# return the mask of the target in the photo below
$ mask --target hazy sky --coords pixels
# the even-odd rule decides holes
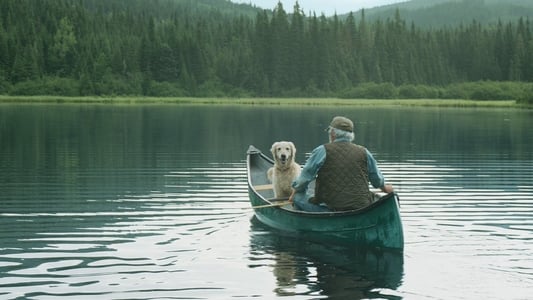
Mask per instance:
[[[401,2],[405,2],[408,0],[297,0],[306,15],[310,12],[314,12],[318,15],[323,13],[327,16],[333,15],[336,11],[337,14],[343,14],[352,11],[356,11],[362,8],[370,8],[378,6]],[[274,9],[280,0],[232,0],[232,2],[239,3],[248,3],[266,9]],[[285,11],[292,12],[296,0],[281,0]]]

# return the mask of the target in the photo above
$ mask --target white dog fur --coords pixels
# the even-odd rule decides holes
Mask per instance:
[[[274,166],[268,170],[267,175],[268,179],[272,182],[275,196],[276,198],[287,197],[291,196],[292,190],[291,183],[301,173],[301,166],[295,162],[295,158],[296,150],[295,146],[292,142],[284,141],[274,142],[271,148],[271,150],[274,160]]]

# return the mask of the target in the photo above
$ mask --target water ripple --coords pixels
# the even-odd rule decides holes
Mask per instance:
[[[57,186],[24,185],[27,191],[39,191],[51,207],[40,210],[38,203],[20,202],[27,197],[23,193],[2,202],[0,214],[0,271],[2,275],[0,294],[10,298],[19,297],[41,299],[60,297],[103,299],[111,298],[144,299],[167,297],[172,298],[208,297],[228,287],[217,285],[221,277],[206,276],[206,281],[196,282],[187,279],[193,273],[206,271],[206,267],[193,267],[198,263],[218,264],[219,257],[213,255],[219,244],[235,234],[238,222],[247,222],[246,216],[240,208],[247,205],[247,196],[244,164],[214,164],[208,167],[186,168],[161,174],[156,170],[144,170],[141,176],[160,177],[163,183],[158,190],[153,190],[143,195],[135,192],[127,192],[114,198],[104,198],[100,192],[85,191],[76,202],[91,209],[84,211],[75,206],[69,206],[56,191]],[[18,230],[12,232],[6,224],[18,224]],[[6,188],[15,189],[21,186],[16,183],[8,183]],[[84,178],[97,175],[88,173]],[[118,176],[130,176],[125,172]]]
[[[473,282],[465,278],[459,279],[455,269],[459,265],[468,266],[464,273],[476,274],[486,282],[497,282],[496,278],[507,281],[505,289],[493,292],[496,298],[507,297],[512,286],[517,299],[526,298],[530,291],[523,286],[533,286],[533,194],[533,161],[508,161],[497,158],[486,157],[466,162],[462,159],[447,158],[445,164],[430,160],[385,164],[382,170],[395,186],[401,197],[401,209],[406,237],[406,251],[413,256],[411,266],[425,265],[427,269],[438,268],[442,274],[453,272],[455,278],[438,277],[448,286],[459,286],[461,281]],[[486,289],[483,295],[494,288],[483,284],[472,284],[472,290],[462,290],[461,298],[478,298],[475,286]],[[408,271],[404,288],[409,291],[410,283],[413,273]],[[433,256],[431,261],[420,262],[417,254]],[[441,294],[450,296],[455,294],[452,290],[444,289]],[[439,265],[438,261],[447,261],[447,265]],[[433,282],[428,284],[434,286]]]
[[[0,271],[2,275],[0,294],[8,298],[73,298],[108,299],[195,298],[258,297],[271,294],[273,285],[279,295],[298,298],[321,297],[314,287],[328,281],[324,273],[363,286],[385,280],[381,288],[374,289],[369,297],[382,298],[409,298],[416,291],[422,295],[458,296],[452,287],[467,281],[473,288],[458,298],[476,298],[476,290],[487,287],[464,276],[457,276],[457,272],[474,273],[487,282],[503,280],[520,295],[526,294],[521,285],[533,285],[533,172],[533,162],[478,160],[467,162],[447,158],[445,165],[436,160],[407,160],[400,163],[385,161],[379,166],[400,195],[406,242],[405,277],[401,268],[392,270],[397,276],[391,281],[369,271],[368,277],[360,278],[345,270],[346,262],[332,265],[322,259],[310,258],[290,241],[280,243],[279,238],[249,226],[253,211],[241,209],[249,206],[244,163],[208,164],[161,170],[132,170],[112,173],[118,176],[139,176],[151,181],[142,188],[143,180],[124,180],[122,190],[107,188],[96,190],[82,188],[68,196],[55,185],[9,183],[5,186],[13,197],[2,199],[0,215]],[[427,282],[428,286],[442,285],[442,291],[424,290],[420,282],[428,268],[442,272],[431,278],[439,282]],[[30,200],[37,192],[49,206]],[[92,178],[98,174],[90,172],[79,177]],[[13,193],[22,186],[26,187],[24,193]],[[249,285],[244,291],[241,282]],[[343,252],[333,252],[333,258]],[[352,261],[359,258],[348,255]]]

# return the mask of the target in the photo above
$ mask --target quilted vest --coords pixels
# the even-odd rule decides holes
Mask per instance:
[[[324,145],[326,150],[326,159],[323,165],[318,172],[315,189],[315,196],[319,203],[323,202],[331,209],[337,211],[356,209],[364,207],[370,204],[370,198],[367,158],[367,155],[364,147],[348,142],[335,142]]]

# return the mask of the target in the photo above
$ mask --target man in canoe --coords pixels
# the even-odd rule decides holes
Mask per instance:
[[[326,130],[329,135],[329,143],[321,145],[314,149],[303,167],[300,175],[293,181],[292,186],[294,190],[290,198],[296,208],[305,211],[320,212],[353,210],[368,206],[372,201],[372,194],[369,189],[369,182],[375,187],[386,193],[393,192],[393,185],[385,184],[385,180],[372,155],[365,147],[351,143],[354,139],[354,126],[352,121],[346,117],[335,116]],[[308,189],[308,184],[316,178],[316,183],[314,191]]]

